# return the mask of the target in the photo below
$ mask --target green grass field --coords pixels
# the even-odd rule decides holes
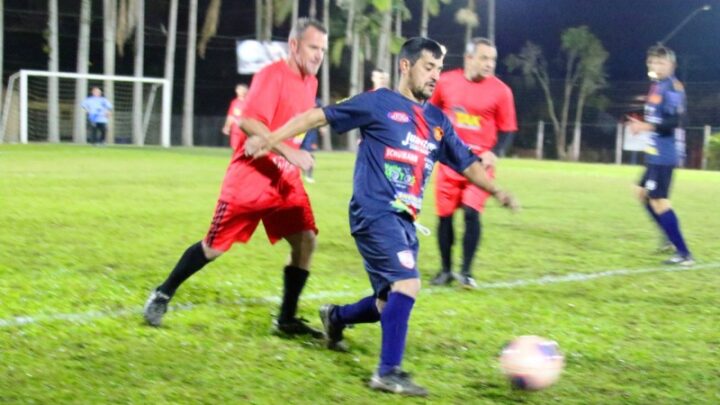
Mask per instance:
[[[684,232],[699,264],[686,270],[660,265],[665,257],[654,254],[658,233],[631,194],[631,185],[640,175],[641,167],[562,163],[506,159],[499,164],[499,183],[515,192],[525,208],[515,216],[491,203],[484,217],[484,240],[474,270],[480,289],[424,288],[412,316],[404,365],[432,394],[424,400],[401,398],[368,390],[366,382],[378,359],[380,331],[378,325],[361,325],[347,332],[351,354],[330,352],[319,342],[281,339],[269,333],[281,286],[281,270],[289,250],[283,242],[270,247],[261,228],[247,246],[240,245],[188,281],[179,291],[161,329],[143,325],[140,309],[150,289],[162,281],[187,246],[202,238],[209,225],[230,150],[222,149],[101,148],[40,145],[0,145],[0,403],[53,403],[371,404],[385,402],[456,404],[720,404],[720,254],[718,247],[720,220],[715,205],[720,199],[720,173],[681,170],[676,174],[673,201]],[[325,302],[346,303],[366,295],[370,286],[348,229],[347,214],[354,156],[344,153],[317,154],[317,183],[308,186],[320,230],[313,271],[301,303],[301,313],[318,327],[317,307]],[[523,333],[555,338],[565,355],[567,365],[559,382],[548,390],[532,393],[512,391],[498,370],[497,355],[504,342]],[[425,284],[438,269],[439,259],[434,236],[421,238],[420,267]],[[422,224],[435,228],[433,187],[428,188]]]

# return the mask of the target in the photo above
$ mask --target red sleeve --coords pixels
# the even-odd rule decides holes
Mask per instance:
[[[498,107],[496,115],[496,121],[498,130],[502,132],[512,132],[517,131],[517,122],[513,95],[511,89],[506,85],[503,84],[498,103]]]
[[[272,74],[275,69],[271,69],[276,65],[272,64],[258,72],[253,78],[247,95],[245,99],[245,107],[242,112],[242,117],[256,120],[269,127],[273,119],[279,101],[280,91],[280,74]]]

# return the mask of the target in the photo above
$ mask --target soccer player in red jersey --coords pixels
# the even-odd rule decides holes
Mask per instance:
[[[240,129],[240,124],[246,96],[249,88],[244,84],[237,84],[235,87],[236,98],[231,101],[227,114],[225,123],[222,130],[222,133],[230,137],[230,146],[235,150],[240,141],[240,139],[243,135]]]
[[[312,166],[312,158],[308,152],[299,150],[297,143],[291,141],[275,147],[276,153],[254,160],[243,153],[248,136],[267,136],[295,116],[314,107],[318,83],[315,76],[322,63],[328,40],[326,28],[314,19],[300,18],[289,34],[289,58],[268,65],[254,76],[247,97],[240,125],[242,133],[227,170],[210,228],[204,239],[189,247],[165,281],[152,291],[144,309],[145,320],[151,325],[159,327],[169,302],[182,282],[225,252],[236,242],[245,243],[250,239],[261,220],[271,244],[285,238],[291,246],[290,262],[284,269],[284,292],[279,314],[275,322],[275,331],[287,335],[307,334],[320,339],[323,332],[312,328],[296,315],[299,297],[309,275],[309,268],[317,230],[309,199],[302,183],[299,168],[306,169]]]
[[[498,142],[498,130],[503,137],[510,137],[517,127],[513,95],[510,88],[495,76],[497,50],[493,42],[485,38],[475,38],[466,47],[463,68],[450,71],[442,74],[430,102],[439,107],[450,119],[459,136],[481,160],[489,176],[494,179],[496,155],[492,150]],[[464,177],[440,163],[436,183],[436,210],[439,217],[438,236],[442,269],[430,282],[434,285],[446,285],[456,279],[466,288],[477,288],[471,272],[471,264],[480,242],[482,230],[481,217],[486,201],[490,196],[486,191],[472,184]],[[454,240],[453,213],[462,206],[464,212],[465,232],[463,239],[463,261],[460,274],[453,276],[451,259]]]

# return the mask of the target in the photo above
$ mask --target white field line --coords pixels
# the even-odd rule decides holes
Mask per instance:
[[[690,267],[668,266],[639,269],[619,269],[588,273],[573,273],[556,276],[544,276],[532,279],[521,279],[478,284],[478,290],[501,289],[511,289],[528,286],[556,284],[570,282],[585,282],[601,278],[638,275],[650,273],[663,273],[708,270],[720,269],[720,262],[695,265]],[[62,321],[73,322],[87,322],[102,318],[115,318],[138,314],[142,312],[141,308],[135,308],[112,311],[90,311],[78,313],[68,313],[48,314],[32,316],[21,316],[5,319],[0,319],[0,328],[20,326],[41,323]],[[364,292],[358,291],[327,291],[303,295],[302,300],[322,300],[334,298],[357,297],[370,294],[370,289]],[[273,303],[280,304],[280,296],[267,296],[254,298],[241,298],[232,303],[238,305]],[[198,306],[208,304],[196,304],[189,303],[170,306],[170,311],[181,311],[190,310]],[[431,294],[452,291],[445,288],[427,288],[421,294]]]

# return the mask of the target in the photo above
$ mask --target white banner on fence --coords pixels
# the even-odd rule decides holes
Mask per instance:
[[[624,133],[623,150],[630,151],[634,151],[641,152],[645,150],[648,144],[651,134],[650,132],[643,132],[635,134],[632,134],[629,129],[629,125],[624,125]]]
[[[273,62],[287,57],[288,52],[287,47],[287,43],[278,41],[264,42],[253,40],[238,40],[236,43],[236,51],[239,74],[253,74],[257,72],[265,66]]]

